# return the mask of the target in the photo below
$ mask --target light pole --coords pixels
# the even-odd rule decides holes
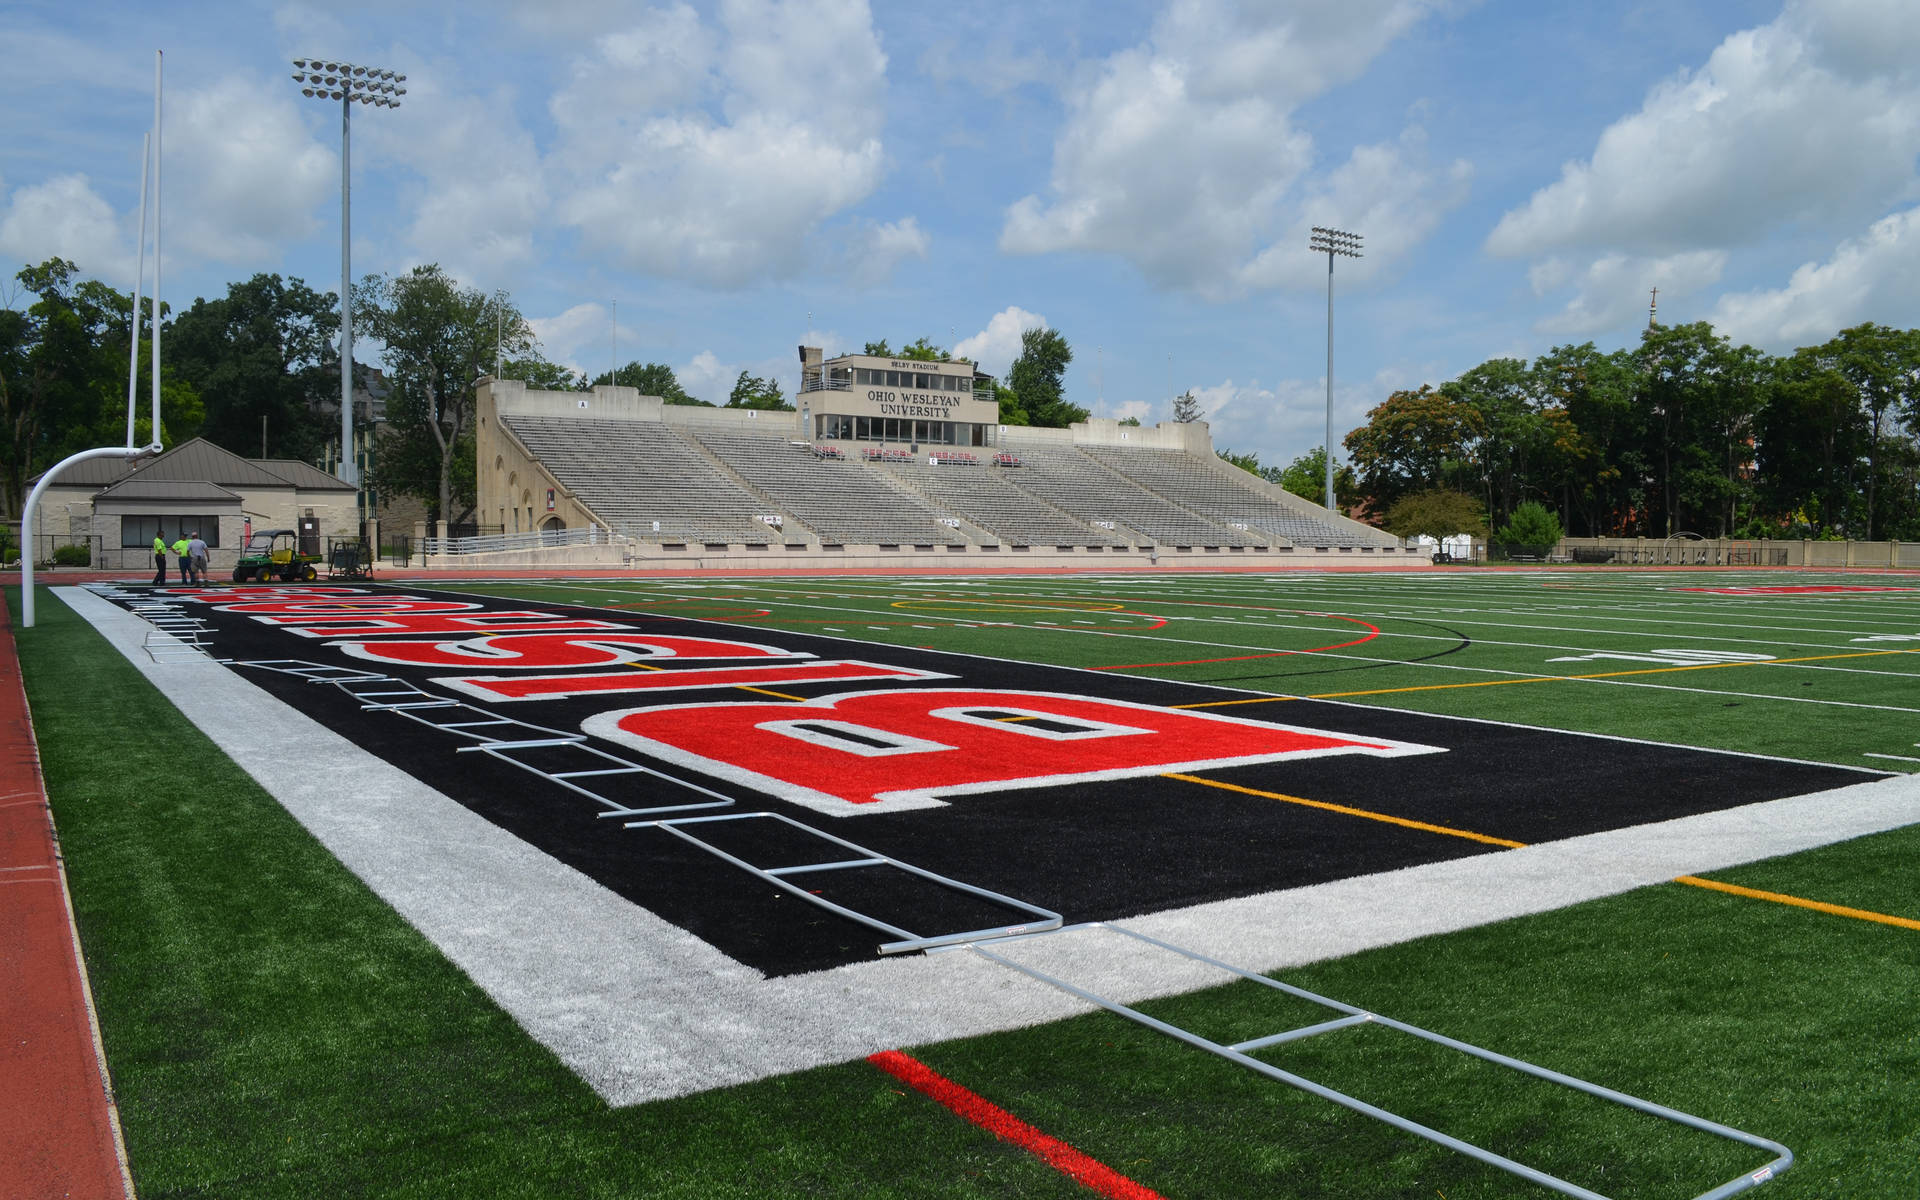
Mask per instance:
[[[337,476],[345,483],[359,485],[358,470],[354,457],[352,413],[352,348],[350,250],[350,113],[354,103],[396,108],[407,89],[398,86],[406,77],[388,70],[320,59],[296,58],[293,80],[302,85],[302,94],[311,98],[340,101],[342,114],[341,241],[341,432],[342,444]]]
[[[1334,468],[1332,444],[1333,426],[1333,262],[1335,255],[1361,257],[1360,245],[1363,235],[1320,227],[1311,227],[1310,251],[1324,252],[1328,255],[1327,326],[1327,395],[1325,455],[1325,508],[1337,512],[1334,491]]]

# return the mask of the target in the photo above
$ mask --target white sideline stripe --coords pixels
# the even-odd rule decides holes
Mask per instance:
[[[354,872],[610,1104],[631,1105],[860,1058],[880,1050],[1023,1027],[1088,1010],[1065,994],[965,953],[882,959],[802,976],[768,979],[616,895],[271,697],[235,671],[205,658],[159,665],[140,650],[146,621],[78,587],[53,593],[96,627],[148,680]],[[1651,884],[1920,822],[1920,775],[1902,776],[1737,809],[1129,919],[1123,925],[1253,970],[1267,971],[1565,906]],[[1022,957],[1126,1003],[1220,983],[1214,969],[1169,955],[1116,957],[1098,934],[1067,934],[1027,943]],[[300,746],[311,771],[286,771],[289,745]]]

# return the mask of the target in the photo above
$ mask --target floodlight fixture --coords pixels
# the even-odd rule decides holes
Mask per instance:
[[[1325,478],[1324,505],[1330,512],[1337,511],[1334,488],[1333,411],[1333,261],[1336,256],[1362,257],[1361,246],[1363,235],[1315,225],[1311,230],[1309,251],[1327,254],[1328,263],[1327,308],[1327,322],[1326,419],[1324,453]]]
[[[386,69],[307,57],[291,60],[298,73],[292,77],[306,97],[340,102],[342,126],[340,344],[341,378],[341,451],[336,475],[345,483],[360,483],[353,447],[353,402],[350,231],[350,114],[354,104],[394,108],[400,107],[394,96],[405,92],[388,81],[406,78]]]

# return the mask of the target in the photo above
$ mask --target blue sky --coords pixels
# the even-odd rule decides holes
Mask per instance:
[[[166,51],[165,298],[178,308],[261,271],[339,287],[339,106],[301,98],[288,60],[311,53],[404,71],[410,93],[398,111],[356,109],[352,150],[354,275],[438,262],[475,287],[506,290],[533,321],[547,356],[595,372],[634,359],[669,362],[694,394],[723,401],[740,369],[795,382],[801,342],[837,351],[924,335],[1004,372],[1023,328],[1045,323],[1075,347],[1068,396],[1104,415],[1167,419],[1173,394],[1195,388],[1220,445],[1283,464],[1321,443],[1326,379],[1326,261],[1305,247],[1312,224],[1361,232],[1367,256],[1335,266],[1335,438],[1394,389],[1443,380],[1486,359],[1592,340],[1606,350],[1635,340],[1657,285],[1663,322],[1709,319],[1732,337],[1775,352],[1818,342],[1851,323],[1920,324],[1920,31],[1910,0],[1545,4],[1523,0],[893,2],[737,0],[691,3],[80,3],[14,0],[1,15],[0,271],[60,254],[124,290],[131,283],[140,137],[150,124],[154,49]]]

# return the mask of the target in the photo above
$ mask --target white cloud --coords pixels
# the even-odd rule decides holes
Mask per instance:
[[[954,356],[971,360],[988,374],[1002,377],[1021,350],[1021,337],[1029,329],[1048,328],[1045,317],[1016,306],[1010,306],[993,315],[980,333],[959,341],[950,351]]]
[[[885,63],[865,0],[723,0],[717,30],[708,30],[686,5],[649,13],[637,24],[600,38],[550,107],[561,138],[552,162],[571,180],[560,218],[628,268],[722,286],[793,275],[807,262],[808,239],[825,221],[869,196],[882,175]]]
[[[1592,262],[1574,281],[1578,291],[1561,311],[1535,324],[1540,332],[1556,335],[1584,335],[1617,328],[1646,312],[1655,287],[1670,302],[1686,299],[1719,281],[1729,256],[1723,250],[1701,250],[1654,258],[1606,253]],[[1560,270],[1552,270],[1544,278],[1562,278]]]
[[[34,265],[56,255],[76,263],[86,275],[98,278],[131,281],[133,268],[130,230],[135,221],[128,220],[126,232],[110,205],[94,191],[86,175],[68,174],[15,189],[0,208],[0,255]]]
[[[1864,236],[1844,241],[1824,263],[1806,263],[1794,271],[1786,287],[1723,295],[1711,319],[1716,328],[1734,340],[1779,351],[1824,340],[1841,329],[1894,312],[1911,312],[1920,302],[1920,207],[1895,214],[1874,223]]]
[[[1566,164],[1560,179],[1502,218],[1486,242],[1490,252],[1504,256],[1530,255],[1565,247],[1602,246],[1656,253],[1705,245],[1729,245],[1757,238],[1784,221],[1850,222],[1871,214],[1913,182],[1913,159],[1920,150],[1920,80],[1889,73],[1842,74],[1820,51],[1819,13],[1792,9],[1770,25],[1737,33],[1722,41],[1702,67],[1656,85],[1638,112],[1617,121],[1602,133],[1590,160]]]
[[[609,355],[615,353],[617,333],[609,328],[609,307],[598,303],[581,303],[573,306],[552,317],[527,316],[527,321],[537,340],[543,357],[578,371],[586,371],[586,360],[591,359],[600,365],[587,372],[589,376],[604,373]]]
[[[864,221],[856,226],[848,244],[846,273],[857,283],[878,284],[887,281],[899,265],[909,259],[926,260],[931,240],[912,216],[899,221],[883,224]]]
[[[1406,226],[1379,250],[1387,258],[1427,233],[1440,214],[1463,198],[1464,163],[1434,172],[1423,167],[1417,130],[1398,147],[1362,147],[1343,168],[1324,180],[1311,179],[1314,139],[1292,123],[1295,106],[1359,75],[1381,50],[1419,19],[1427,5],[1413,0],[1374,0],[1295,6],[1282,17],[1269,6],[1233,5],[1221,0],[1176,0],[1145,44],[1120,52],[1067,90],[1068,122],[1056,141],[1048,195],[1020,198],[1007,212],[999,245],[1008,253],[1108,252],[1128,259],[1154,284],[1222,295],[1301,281],[1309,272],[1281,256],[1290,253],[1310,263],[1301,234],[1314,222],[1356,228],[1362,215]]]
[[[543,166],[532,136],[518,123],[507,88],[481,93],[450,91],[441,81],[464,78],[449,62],[445,69],[409,68],[408,95],[397,113],[380,112],[356,124],[356,144],[365,135],[387,161],[411,171],[418,179],[405,189],[412,216],[402,236],[415,262],[437,262],[459,277],[486,281],[485,286],[499,286],[503,277],[536,261],[535,235],[545,224],[548,201]]]
[[[1324,283],[1324,257],[1306,252],[1313,225],[1361,232],[1364,256],[1341,264],[1347,277],[1363,281],[1386,269],[1428,238],[1448,212],[1466,199],[1473,169],[1464,159],[1438,167],[1426,162],[1424,130],[1416,126],[1405,129],[1398,142],[1355,147],[1346,163],[1309,187],[1289,231],[1236,272],[1237,281],[1248,288],[1305,287]]]
[[[191,255],[252,269],[279,263],[285,243],[313,235],[322,227],[316,212],[339,201],[339,152],[315,139],[301,122],[294,89],[238,75],[221,78],[208,86],[169,93],[164,130],[165,243],[168,254]]]

